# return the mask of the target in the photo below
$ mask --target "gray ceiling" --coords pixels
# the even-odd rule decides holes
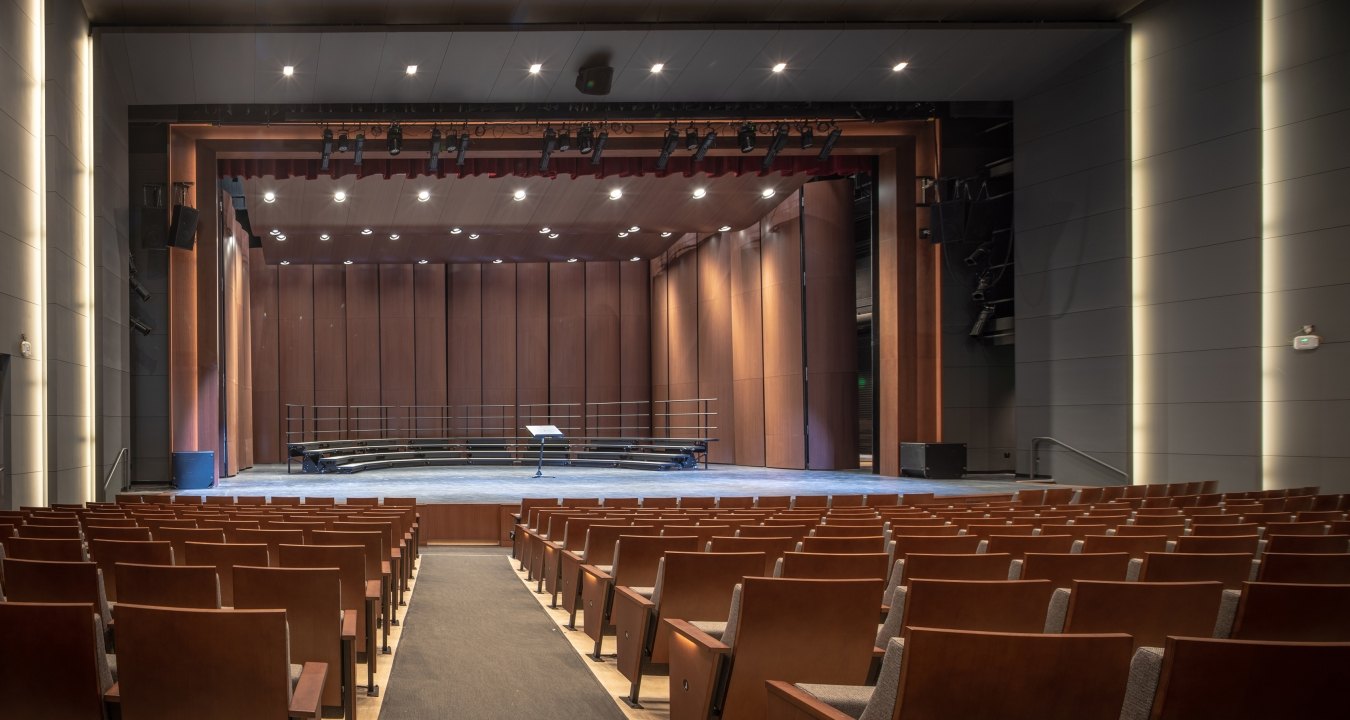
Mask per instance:
[[[1114,20],[1138,4],[1142,0],[533,0],[242,0],[222,3],[215,0],[83,0],[93,22],[106,25],[369,25],[738,22],[1017,22]]]
[[[100,35],[105,57],[114,65],[132,105],[258,103],[467,102],[574,102],[592,99],[574,88],[576,71],[602,56],[615,68],[613,92],[603,100],[616,102],[753,101],[903,101],[1016,100],[1048,78],[1121,30],[1113,26],[1026,26],[864,27],[842,26],[590,29],[489,29],[466,31],[365,31],[125,32],[105,29]],[[776,75],[769,70],[777,62],[787,62],[787,71]],[[346,7],[347,0],[326,0],[325,7]],[[538,76],[526,71],[533,62],[544,65]],[[890,70],[900,60],[911,64],[901,73]],[[666,64],[660,75],[649,72],[656,61]],[[284,65],[294,65],[294,77],[282,77]],[[413,63],[420,69],[410,78],[404,69]],[[1066,2],[1039,2],[1024,5],[1059,6]],[[989,4],[949,2],[956,6]]]

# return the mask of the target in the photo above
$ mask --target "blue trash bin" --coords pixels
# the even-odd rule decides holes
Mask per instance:
[[[174,488],[182,490],[212,488],[215,484],[214,461],[214,451],[187,451],[172,453],[172,481]]]

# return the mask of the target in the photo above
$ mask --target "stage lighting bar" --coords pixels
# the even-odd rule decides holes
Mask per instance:
[[[771,168],[777,156],[786,145],[789,138],[789,126],[785,123],[780,123],[777,127],[774,137],[767,152],[762,161],[762,170],[766,172]]]
[[[539,168],[539,172],[547,172],[551,155],[557,145],[557,133],[553,128],[549,127],[544,131]]]
[[[337,140],[337,151],[341,153],[345,153],[349,151],[349,138],[348,133],[345,129],[339,132]]]
[[[333,148],[333,134],[330,128],[325,128],[321,148],[321,171],[329,171],[330,162]]]
[[[466,155],[470,144],[470,137],[467,132],[463,132],[459,138],[456,149],[456,165],[463,168],[467,159]]]
[[[396,156],[400,154],[402,150],[403,132],[401,126],[396,122],[391,124],[387,132],[387,151],[392,156]]]
[[[593,166],[601,164],[601,158],[608,139],[608,132],[602,131],[597,136],[594,144],[591,161]]]
[[[704,136],[693,156],[693,160],[696,162],[703,160],[706,155],[715,142],[717,136],[715,130],[709,129]]]
[[[827,159],[831,153],[842,132],[841,128],[835,126],[827,136],[824,142],[821,150],[817,158],[823,161]]]
[[[664,170],[668,163],[670,157],[677,147],[679,140],[679,134],[672,124],[666,131],[660,153],[656,162],[656,168],[659,170]]]
[[[594,135],[594,131],[590,125],[584,125],[578,130],[577,137],[577,146],[580,153],[584,154],[588,154],[593,151]]]
[[[800,148],[804,150],[812,147],[814,143],[814,136],[812,128],[808,125],[803,125],[800,131]]]
[[[756,131],[753,124],[748,122],[743,124],[737,132],[737,136],[740,152],[745,153],[749,153],[754,150],[756,142]]]
[[[570,133],[565,126],[558,136],[557,147],[557,151],[564,152],[571,150],[571,140]]]
[[[365,137],[365,133],[358,133],[356,137],[353,164],[358,167],[362,166]]]
[[[432,173],[438,172],[439,167],[439,158],[442,148],[442,134],[438,127],[433,127],[430,139],[429,162],[429,168]]]
[[[698,148],[700,144],[698,133],[696,128],[692,124],[685,130],[685,145],[687,150],[694,153]]]

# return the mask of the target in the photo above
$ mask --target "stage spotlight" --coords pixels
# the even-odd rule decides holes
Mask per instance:
[[[700,144],[700,141],[697,130],[692,124],[685,130],[685,144],[688,151],[693,152],[697,150]]]
[[[539,167],[540,172],[547,172],[551,155],[557,145],[557,132],[549,126],[544,132]]]
[[[356,137],[353,164],[358,167],[362,165],[365,137],[365,133],[358,133]]]
[[[786,146],[789,136],[789,129],[787,123],[780,123],[777,127],[773,140],[771,142],[768,150],[762,161],[762,170],[766,172],[771,168],[778,154]]]
[[[843,131],[836,125],[827,136],[824,142],[821,150],[817,158],[822,161],[827,160]]]
[[[696,162],[703,160],[707,153],[713,145],[717,136],[715,130],[709,129],[704,136],[693,156],[693,160]]]
[[[989,320],[992,316],[996,307],[992,304],[984,304],[969,333],[970,337],[977,337],[981,336]]]
[[[429,168],[432,173],[437,172],[439,167],[439,158],[442,148],[442,134],[438,127],[434,127],[430,137]]]
[[[742,153],[750,153],[755,149],[756,139],[756,132],[755,128],[752,124],[747,122],[741,126],[737,133],[739,148]]]
[[[963,260],[967,266],[975,267],[987,254],[987,249],[983,247],[978,248]]]
[[[571,150],[571,140],[570,133],[565,127],[558,136],[557,151],[564,152]]]
[[[129,319],[130,323],[135,330],[144,336],[147,336],[153,332],[153,328],[138,317],[132,314]]]
[[[331,129],[325,128],[322,138],[321,151],[321,164],[320,169],[325,172],[329,170],[331,156],[333,148],[333,141],[334,137]]]
[[[814,134],[812,128],[808,125],[803,125],[800,130],[800,149],[808,149],[812,147],[814,143]]]
[[[601,164],[601,158],[608,139],[608,133],[603,131],[598,134],[595,140],[593,148],[591,161],[593,166]]]
[[[590,125],[584,125],[577,131],[577,144],[579,152],[583,154],[588,154],[593,150],[594,132]]]
[[[129,282],[132,289],[141,299],[143,301],[149,301],[151,297],[150,291],[133,275],[129,278]]]
[[[337,151],[341,153],[345,153],[349,151],[349,137],[346,130],[341,130],[337,139]]]
[[[679,134],[672,124],[665,133],[664,140],[656,164],[656,170],[664,170],[672,153],[674,152],[678,145],[679,139]]]
[[[972,300],[978,302],[982,302],[986,299],[987,293],[992,285],[992,281],[987,271],[978,277],[977,285],[971,296]]]
[[[388,153],[392,156],[396,156],[400,154],[402,150],[403,132],[401,126],[396,122],[391,124],[387,132],[387,147]]]
[[[466,162],[466,154],[469,147],[470,138],[466,131],[460,135],[456,150],[457,154],[456,159],[456,165],[460,167],[464,166]]]

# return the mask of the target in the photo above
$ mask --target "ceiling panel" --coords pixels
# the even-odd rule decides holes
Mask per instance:
[[[549,101],[573,101],[579,94],[575,87],[575,79],[578,72],[584,67],[608,65],[618,74],[630,61],[647,37],[646,30],[620,30],[616,31],[586,31],[581,34],[566,65],[553,84],[548,96]]]
[[[192,70],[196,87],[211,87],[214,94],[220,98],[212,102],[253,104],[255,69],[254,36],[248,33],[195,33],[190,36],[191,62],[185,63]]]
[[[814,66],[821,53],[840,35],[840,31],[787,29],[776,32],[760,50],[758,56],[746,66],[724,91],[720,99],[731,100],[771,100],[786,94],[797,96],[806,94],[806,89],[800,82],[800,71]],[[837,74],[847,77],[856,72],[855,66],[845,64],[836,68]],[[775,73],[770,69],[778,62],[787,63],[788,69],[781,73]]]
[[[368,102],[373,100],[378,86],[379,64],[369,60],[383,53],[387,33],[324,33],[321,38],[318,67],[322,70],[316,76],[314,94],[316,102]]]
[[[679,76],[686,70],[712,33],[710,29],[691,29],[687,30],[649,30],[625,67],[617,67],[612,88],[612,95],[636,101],[661,101]],[[650,70],[655,63],[662,63],[664,67],[661,73],[653,74]]]
[[[316,33],[255,33],[254,38],[256,58],[254,67],[255,103],[307,103],[314,102],[317,75],[325,71],[319,62],[319,49],[322,36]],[[286,65],[294,66],[294,75],[286,78],[281,72]]]
[[[197,103],[195,91],[197,86],[194,75],[189,36],[183,33],[130,34],[126,38],[127,54],[133,78],[137,104],[162,104]],[[216,79],[208,77],[203,88],[214,94]]]
[[[575,73],[568,73],[565,69],[580,38],[581,31],[538,31],[517,34],[504,61],[497,70],[496,81],[489,96],[480,100],[491,102],[544,102],[556,81],[571,83]],[[543,69],[537,74],[529,73],[529,67],[539,63]],[[479,66],[490,72],[491,68]]]
[[[452,35],[438,74],[432,97],[439,101],[482,101],[489,96],[502,66],[515,39],[516,32],[457,32]]]
[[[774,33],[758,30],[720,29],[714,31],[701,46],[687,67],[683,69],[662,99],[668,101],[721,100],[729,87],[750,64],[756,61],[759,53]]]
[[[386,33],[378,71],[376,86],[393,101],[425,103],[433,100],[438,74],[442,69],[452,35],[448,33],[407,32],[407,33]],[[418,65],[418,72],[410,77],[406,71],[409,65]]]

